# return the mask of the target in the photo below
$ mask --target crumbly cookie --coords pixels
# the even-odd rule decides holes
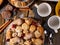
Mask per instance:
[[[29,25],[25,23],[22,24],[22,29],[24,30],[28,30],[29,29]]]
[[[29,30],[30,32],[34,32],[36,30],[36,26],[35,25],[31,25]]]
[[[6,33],[6,40],[7,40],[11,39],[12,35],[12,34],[11,30],[7,30]]]
[[[21,26],[17,26],[15,30],[17,32],[21,32],[22,31],[22,27]]]
[[[44,30],[42,26],[38,26],[40,27],[37,27],[37,29],[41,34],[42,36],[44,34]]]
[[[14,22],[14,24],[21,25],[23,23],[21,19],[16,19]]]
[[[32,22],[32,19],[30,17],[29,19],[25,19],[25,21],[29,26]]]
[[[40,39],[35,39],[35,40],[34,44],[37,45],[42,45],[43,43],[44,42]]]
[[[35,37],[38,38],[42,35],[41,34],[38,30],[34,32]]]

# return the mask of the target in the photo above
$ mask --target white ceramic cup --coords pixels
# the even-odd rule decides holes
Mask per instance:
[[[56,32],[54,33],[58,33],[58,29],[60,28],[60,17],[56,16],[53,16],[49,18],[48,21],[48,26]]]
[[[49,16],[52,10],[50,5],[47,3],[42,3],[38,5],[36,3],[35,6],[37,9],[37,13],[42,17],[44,17]]]

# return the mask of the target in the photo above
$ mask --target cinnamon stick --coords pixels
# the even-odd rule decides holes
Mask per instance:
[[[4,32],[4,30],[12,21],[13,20],[9,20],[9,21],[5,23],[3,27],[0,29],[0,34],[3,30]]]
[[[8,21],[6,22],[1,26],[0,25],[0,29],[8,23]]]

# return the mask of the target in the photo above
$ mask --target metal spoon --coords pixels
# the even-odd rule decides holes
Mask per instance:
[[[52,32],[49,37],[49,39],[50,45],[53,45],[53,39]]]

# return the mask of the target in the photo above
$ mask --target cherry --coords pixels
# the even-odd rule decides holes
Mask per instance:
[[[12,27],[12,28],[16,28],[17,24],[13,24]]]
[[[21,37],[23,39],[25,35],[24,32]]]
[[[10,41],[10,39],[5,40],[8,41]]]
[[[32,20],[32,25],[33,25],[37,26],[37,22],[33,21]]]

